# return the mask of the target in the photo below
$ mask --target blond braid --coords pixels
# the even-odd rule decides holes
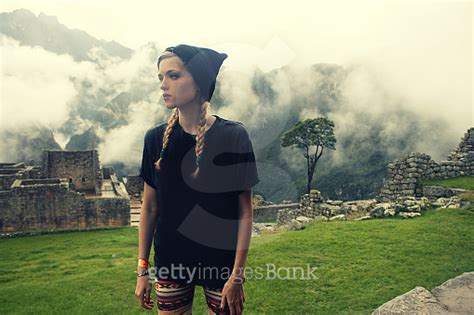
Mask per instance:
[[[204,143],[205,133],[207,132],[206,127],[206,120],[208,109],[210,105],[209,101],[206,101],[202,103],[201,107],[201,111],[199,124],[198,131],[196,137],[196,145],[195,149],[196,161],[196,168],[192,175],[195,179],[199,174],[199,164],[202,154],[204,147]]]
[[[162,150],[161,150],[159,159],[154,163],[155,165],[155,169],[159,171],[160,169],[161,171],[161,162],[164,155],[168,147],[168,144],[172,129],[178,120],[179,116],[179,112],[177,108],[175,108],[172,114],[169,118],[167,122],[167,126],[164,133],[163,138],[163,145]]]

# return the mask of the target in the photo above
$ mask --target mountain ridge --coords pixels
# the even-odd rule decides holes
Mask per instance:
[[[56,16],[51,16],[41,12],[37,16],[32,12],[26,9],[17,9],[10,12],[0,12],[0,32],[18,41],[23,45],[35,46],[38,45],[49,51],[59,54],[67,53],[73,57],[75,61],[94,61],[89,54],[90,49],[94,47],[100,47],[111,56],[120,57],[125,59],[130,58],[134,50],[124,46],[115,41],[106,41],[102,39],[98,39],[84,31],[79,29],[71,29],[60,23]]]

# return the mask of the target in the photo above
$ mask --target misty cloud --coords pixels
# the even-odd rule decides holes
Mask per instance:
[[[42,124],[54,128],[58,126],[68,118],[71,101],[76,97],[77,91],[70,79],[71,76],[82,77],[92,70],[92,64],[86,62],[76,63],[69,55],[57,55],[49,52],[39,47],[20,46],[18,42],[6,36],[0,34],[2,61],[1,81],[2,85],[1,116],[1,128],[15,129],[34,124]]]

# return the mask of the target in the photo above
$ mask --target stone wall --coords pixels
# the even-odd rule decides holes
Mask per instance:
[[[10,195],[3,199],[7,201],[3,210],[0,220],[0,228],[2,232],[30,231],[35,230],[51,229],[61,227],[83,227],[87,226],[86,222],[85,211],[85,198],[83,194],[74,191],[69,188],[69,184],[66,179],[35,179],[31,180],[16,180],[12,186],[10,191],[2,192]]]
[[[117,177],[112,166],[101,169],[96,149],[91,151],[43,151],[43,166],[27,166],[23,163],[0,163],[0,232],[11,234],[45,231],[90,228],[112,226],[125,226],[130,224],[130,200],[125,186]]]
[[[278,212],[283,209],[291,210],[292,209],[296,209],[300,206],[299,205],[298,203],[291,203],[287,204],[282,204],[263,206],[255,206],[254,209],[253,222],[266,222],[277,221],[278,216]]]
[[[350,220],[358,221],[375,218],[390,217],[413,218],[419,216],[430,206],[445,208],[460,208],[459,196],[453,196],[450,198],[439,198],[431,203],[426,197],[417,198],[413,196],[406,196],[390,202],[379,202],[375,199],[345,201],[339,200],[324,200],[321,196],[319,190],[311,190],[309,194],[304,194],[300,199],[300,204],[299,208],[279,210],[277,216],[277,225],[286,225],[292,228],[301,228],[304,224],[314,220],[321,221]]]
[[[126,226],[130,225],[130,202],[129,198],[123,197],[117,198],[116,196],[112,198],[108,198],[86,199],[85,204],[87,222],[86,220],[87,227],[119,226]]]
[[[43,150],[42,159],[42,169],[47,178],[67,178],[76,190],[81,191],[89,191],[99,194],[102,180],[102,174],[100,167],[98,152],[98,150],[78,151]]]
[[[2,211],[0,219],[0,232],[36,231],[54,229],[81,228],[107,226],[120,226],[129,225],[130,215],[130,205],[128,197],[96,198],[86,198],[83,193],[72,190],[67,178],[57,179],[31,179],[25,180],[17,179],[8,191],[0,191],[0,204]]]
[[[131,198],[140,198],[140,194],[143,190],[144,181],[143,180],[139,175],[131,175],[126,178],[125,186]]]
[[[277,224],[285,224],[300,217],[304,217],[313,219],[317,218],[321,218],[324,220],[341,215],[346,215],[355,212],[364,212],[365,214],[368,206],[376,201],[370,202],[366,200],[348,201],[344,202],[340,200],[325,200],[321,195],[320,191],[312,189],[309,194],[305,194],[301,196],[299,206],[292,209],[283,209],[278,211],[277,218]]]
[[[41,168],[36,166],[27,166],[23,163],[0,163],[0,190],[9,190],[14,181],[19,178],[22,179],[36,178],[40,178],[44,177],[41,172]]]
[[[399,159],[388,165],[388,174],[384,181],[383,187],[380,194],[375,199],[382,201],[396,200],[398,198],[409,196],[421,197],[423,194],[422,188],[417,183],[419,179],[443,179],[456,177],[466,175],[474,175],[474,128],[470,128],[463,137],[457,149],[450,153],[445,161],[437,162],[431,159],[429,155],[422,153],[411,153],[400,159]]]

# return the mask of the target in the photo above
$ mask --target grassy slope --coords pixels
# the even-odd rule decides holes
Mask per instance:
[[[320,222],[308,225],[306,229],[253,238],[247,266],[255,268],[273,264],[277,267],[311,266],[318,267],[317,280],[270,280],[249,278],[245,286],[247,300],[246,314],[302,313],[323,314],[328,313],[367,314],[386,301],[419,285],[431,289],[448,279],[467,271],[474,271],[474,205],[464,209],[430,209],[421,217],[409,220],[395,218],[353,222]],[[25,237],[0,241],[0,313],[34,313],[47,314],[56,313],[135,314],[148,311],[140,309],[134,297],[137,242],[137,228],[127,227],[114,230]],[[207,314],[201,286],[196,288],[195,314]],[[449,185],[474,188],[474,177],[452,181]],[[283,269],[279,275],[286,275]]]

